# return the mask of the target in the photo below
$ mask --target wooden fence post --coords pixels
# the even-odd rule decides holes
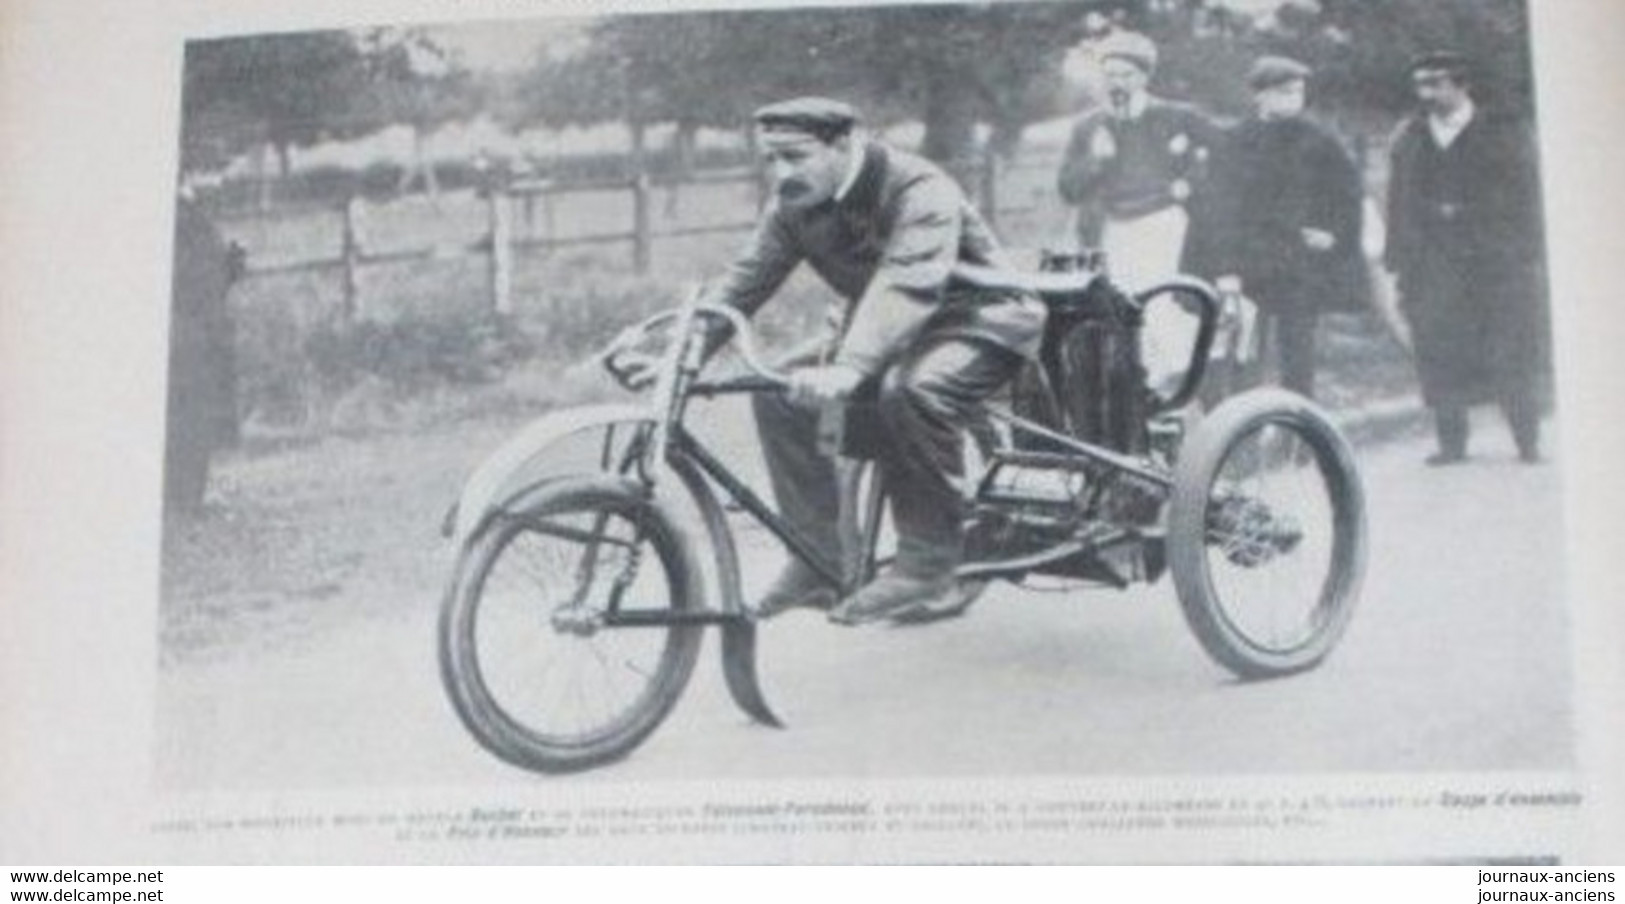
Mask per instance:
[[[771,177],[766,167],[756,163],[752,163],[752,183],[755,194],[756,210],[758,214],[765,210],[771,199],[774,188]]]
[[[502,315],[512,314],[512,263],[513,241],[509,197],[505,192],[493,190],[488,193],[490,255],[488,260],[492,311]]]
[[[635,271],[641,275],[649,272],[651,264],[651,253],[652,239],[650,211],[650,199],[651,189],[649,175],[640,169],[633,177],[632,184],[634,210],[633,263]]]
[[[354,324],[360,313],[361,276],[362,256],[360,195],[352,195],[342,207],[343,225],[342,231],[343,293],[340,314],[341,323],[345,325]]]
[[[551,250],[551,243],[557,235],[557,222],[553,188],[550,182],[546,192],[542,195],[544,235],[549,244],[543,250]]]
[[[998,158],[989,145],[984,148],[978,171],[979,182],[978,189],[981,213],[989,226],[996,229],[998,218]]]

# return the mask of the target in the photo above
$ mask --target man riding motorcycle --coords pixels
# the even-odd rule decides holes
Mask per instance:
[[[954,482],[961,468],[961,430],[981,402],[1005,386],[1039,349],[1045,320],[1043,303],[1029,294],[956,285],[950,275],[956,263],[1000,267],[998,241],[953,179],[933,163],[862,136],[856,109],[825,98],[799,98],[763,107],[754,114],[760,150],[773,181],[775,193],[746,247],[706,293],[706,299],[754,314],[804,261],[845,301],[841,325],[815,350],[787,363],[793,370],[788,394],[758,394],[754,411],[776,497],[787,522],[829,561],[841,561],[838,532],[839,490],[835,461],[818,450],[819,407],[873,394],[876,420],[861,431],[885,479],[898,536],[898,553],[891,568],[835,606],[835,587],[794,556],[758,604],[758,613],[769,616],[797,606],[831,609],[830,619],[850,625],[883,619],[939,603],[952,592],[964,545],[962,501]]]

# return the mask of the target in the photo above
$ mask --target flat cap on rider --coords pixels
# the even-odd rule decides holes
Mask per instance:
[[[796,98],[771,104],[758,109],[752,116],[759,133],[765,137],[778,136],[790,138],[805,136],[827,142],[851,133],[861,118],[857,110],[847,103],[827,98],[809,96]]]

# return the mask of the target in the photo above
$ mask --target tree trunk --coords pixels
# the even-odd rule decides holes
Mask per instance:
[[[925,129],[921,149],[922,154],[943,166],[968,193],[977,185],[978,151],[975,136],[976,118],[973,87],[951,69],[940,68],[928,78],[924,122]]]
[[[401,176],[400,185],[395,189],[399,193],[409,189],[415,180],[423,179],[423,190],[429,197],[429,203],[440,211],[440,181],[434,173],[434,161],[429,160],[429,136],[420,125],[412,125],[411,130],[411,164]]]
[[[745,129],[740,132],[744,153],[754,178],[752,188],[755,205],[758,213],[765,209],[770,199],[773,188],[768,170],[757,151],[753,132],[749,129]]]
[[[628,118],[627,124],[630,136],[629,168],[632,175],[645,173],[647,169],[647,125],[634,114]]]
[[[275,145],[278,167],[278,178],[284,182],[291,176],[291,143],[284,141],[278,141]]]
[[[681,192],[684,182],[690,178],[693,172],[698,126],[694,123],[681,120],[673,134],[673,143],[674,167],[665,202],[665,215],[667,219],[675,219],[680,215]]]
[[[642,275],[649,271],[651,260],[652,231],[649,214],[649,177],[647,165],[646,124],[634,114],[628,121],[631,139],[631,148],[629,160],[633,198],[633,256],[634,270]]]
[[[1025,130],[1025,123],[1008,119],[994,123],[988,144],[988,152],[1005,161],[1014,160],[1018,154]]]
[[[427,150],[428,136],[420,126],[412,125],[412,158],[410,164],[403,172],[396,188],[396,194],[405,194],[414,182],[421,180],[428,198],[435,209],[440,210],[438,181]]]
[[[267,141],[261,147],[259,152],[255,157],[255,178],[257,189],[257,208],[262,214],[270,210],[272,202],[272,194],[273,180],[271,174],[271,157],[275,154],[273,142]]]
[[[440,193],[438,181],[428,147],[429,136],[421,126],[413,125],[413,142],[415,163],[422,173],[425,189],[431,204],[438,212],[440,208]]]

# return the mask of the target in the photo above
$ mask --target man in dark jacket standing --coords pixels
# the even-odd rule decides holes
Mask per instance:
[[[879,423],[869,436],[888,489],[898,536],[898,555],[892,569],[842,603],[830,616],[845,623],[867,622],[939,603],[952,594],[963,543],[962,498],[952,479],[961,469],[961,432],[975,405],[1007,384],[1040,344],[1046,311],[1037,297],[972,289],[952,283],[952,269],[959,263],[998,266],[1001,256],[992,233],[950,176],[929,161],[861,138],[856,110],[836,100],[803,98],[767,106],[755,114],[759,142],[776,194],[747,247],[707,295],[751,314],[770,298],[794,269],[806,262],[844,301],[843,323],[810,356],[795,362],[789,396],[757,395],[756,412],[764,451],[779,507],[792,527],[830,562],[839,562],[838,487],[834,462],[818,450],[819,406],[847,401],[862,384],[876,386]],[[798,558],[794,558],[757,607],[765,615],[798,605],[828,607],[834,589]]]
[[[1257,305],[1279,348],[1282,385],[1306,396],[1313,396],[1315,325],[1321,311],[1360,306],[1368,284],[1361,251],[1362,185],[1357,169],[1334,135],[1304,116],[1310,69],[1285,57],[1263,57],[1252,66],[1248,80],[1254,101],[1254,115],[1233,128],[1216,148],[1208,196],[1197,211],[1187,261],[1191,269],[1216,279],[1222,291],[1245,296]]]
[[[164,492],[167,516],[193,515],[203,506],[211,458],[220,450],[236,443],[239,435],[234,325],[228,292],[242,267],[241,250],[227,243],[194,198],[189,184],[184,184],[176,207],[171,306]]]
[[[1404,313],[1411,325],[1423,395],[1435,418],[1439,448],[1427,461],[1438,466],[1463,461],[1467,454],[1469,406],[1497,401],[1509,423],[1521,460],[1539,461],[1539,406],[1535,386],[1539,368],[1543,285],[1537,173],[1532,139],[1522,123],[1476,107],[1471,91],[1466,60],[1453,53],[1433,53],[1418,60],[1410,73],[1421,111],[1401,126],[1391,150],[1387,265],[1397,275]]]

